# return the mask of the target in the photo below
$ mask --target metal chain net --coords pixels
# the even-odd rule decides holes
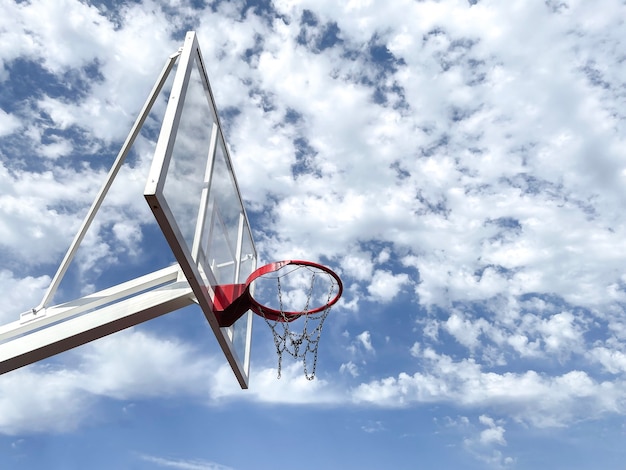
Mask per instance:
[[[328,306],[321,311],[313,314],[306,314],[310,310],[314,309],[310,307],[316,280],[320,275],[326,275],[331,280],[325,304],[329,304],[333,295],[336,291],[337,285],[333,278],[328,273],[313,271],[307,267],[301,267],[311,271],[311,281],[306,297],[306,302],[301,314],[295,317],[297,321],[303,317],[304,323],[301,332],[294,331],[290,328],[294,319],[294,315],[286,315],[283,303],[283,289],[280,278],[290,275],[293,271],[276,277],[280,315],[282,321],[269,319],[263,314],[263,318],[272,331],[278,357],[278,379],[281,379],[283,353],[287,353],[295,359],[302,359],[306,380],[313,380],[315,376],[317,363],[319,342],[324,322],[332,307]]]

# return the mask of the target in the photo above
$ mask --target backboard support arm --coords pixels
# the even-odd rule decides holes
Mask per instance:
[[[168,77],[181,52],[181,48],[175,53],[170,56],[164,66],[127,137],[116,158],[108,174],[104,184],[98,193],[81,226],[64,257],[43,298],[39,305],[32,310],[32,314],[36,315],[50,304],[81,243],[104,200],[113,182],[128,154]]]
[[[187,281],[178,281],[179,265],[175,265],[67,303],[47,308],[45,315],[25,322],[23,319],[0,327],[0,375],[68,350],[195,303],[195,297]]]
[[[31,310],[21,314],[19,320],[0,326],[0,374],[5,373],[162,315],[195,303],[195,297],[178,264],[165,268],[86,296],[55,306],[49,306],[65,274],[135,141],[181,52],[182,48],[168,58],[113,164],[102,187],[98,193],[39,305]]]

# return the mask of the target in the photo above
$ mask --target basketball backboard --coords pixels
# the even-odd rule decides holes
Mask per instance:
[[[323,322],[330,309],[340,298],[343,288],[340,277],[329,268],[310,261],[287,260],[276,262],[257,268],[257,253],[195,33],[188,32],[183,47],[169,57],[89,210],[41,301],[37,306],[21,314],[17,320],[0,327],[0,375],[195,303],[200,306],[242,388],[248,388],[251,345],[252,312],[263,317],[273,334],[278,357],[278,377],[280,377],[283,352],[303,361],[305,376],[310,380],[314,378],[319,340]],[[134,142],[176,62],[178,63],[144,193],[146,199],[176,259],[176,264],[61,304],[51,305],[53,298]],[[290,325],[304,319],[300,333]],[[255,297],[256,285],[268,298]]]
[[[199,46],[194,32],[188,32],[185,38],[172,88],[144,194],[193,292],[241,386],[247,389],[249,370],[252,319],[249,311],[229,327],[220,327],[214,309],[215,286],[227,284],[242,284],[256,268],[257,256],[252,234],[234,173]]]

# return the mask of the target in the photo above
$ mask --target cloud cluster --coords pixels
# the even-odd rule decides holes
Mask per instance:
[[[26,433],[70,431],[82,424],[90,415],[92,406],[101,398],[136,399],[157,396],[185,395],[199,400],[207,391],[206,384],[214,364],[208,359],[200,355],[191,347],[174,339],[163,338],[137,331],[130,331],[112,336],[93,343],[75,353],[74,365],[52,364],[21,369],[5,374],[0,383],[0,432],[13,435]]]
[[[575,370],[559,375],[549,375],[533,371],[496,373],[485,369],[482,365],[471,359],[457,360],[428,348],[421,351],[415,347],[414,352],[423,358],[425,370],[411,375],[405,373],[358,385],[352,396],[357,403],[368,403],[379,406],[405,407],[415,403],[429,403],[446,402],[469,408],[490,409],[509,415],[514,419],[537,427],[558,427],[567,425],[583,416],[587,419],[599,418],[606,414],[625,412],[624,405],[623,381],[596,381],[583,371]]]
[[[343,275],[346,295],[337,308],[342,338],[335,376],[343,389],[326,379],[309,383],[296,376],[299,367],[284,367],[282,382],[275,383],[275,371],[260,357],[250,400],[391,407],[440,402],[502,414],[537,427],[560,426],[584,418],[626,413],[622,391],[626,364],[626,256],[624,119],[623,3],[617,0],[545,2],[446,1],[348,2],[281,0],[248,8],[241,2],[218,2],[202,10],[193,2],[134,2],[114,8],[67,0],[60,6],[37,1],[4,4],[0,60],[0,291],[7,306],[0,313],[3,322],[38,300],[166,58],[178,48],[185,29],[196,29],[262,259],[322,259]],[[32,393],[32,382],[40,382],[42,409],[6,405],[0,428],[4,433],[77,427],[90,403],[102,396],[119,398],[148,396],[156,389],[167,395],[197,395],[190,384],[210,383],[202,389],[213,401],[239,397],[226,366],[209,373],[206,361],[190,360],[191,345],[132,332],[94,344],[80,353],[81,367],[16,371],[0,382],[6,397]],[[97,286],[108,267],[131,266],[148,258],[150,214],[140,196],[165,100],[160,98],[118,184],[78,259],[82,285]],[[385,332],[365,324],[358,312],[363,307],[403,314],[403,332]],[[505,444],[503,425],[486,415],[470,447]],[[364,372],[391,347],[402,348],[404,372]],[[176,372],[166,377],[149,357],[156,355]],[[28,92],[20,85],[26,70],[39,77]],[[56,404],[70,395],[74,404],[61,416]],[[506,456],[492,455],[503,466]]]

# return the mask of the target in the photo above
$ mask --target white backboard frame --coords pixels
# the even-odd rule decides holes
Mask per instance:
[[[256,268],[257,253],[253,241],[247,216],[232,167],[208,78],[195,32],[188,32],[180,56],[177,70],[145,190],[144,195],[158,222],[190,286],[242,388],[247,388],[249,376],[252,317],[250,311],[238,320],[238,326],[221,328],[213,310],[214,287],[221,281],[214,274],[213,267],[206,259],[207,254],[201,248],[201,241],[205,232],[213,229],[206,224],[216,209],[210,201],[211,178],[217,163],[216,153],[225,160],[229,181],[234,187],[240,214],[238,222],[238,231],[232,257],[234,278],[229,283],[243,282],[249,273]],[[198,207],[191,241],[185,239],[186,231],[181,230],[181,220],[177,219],[165,189],[190,81],[190,76],[198,71],[214,125],[207,127],[204,137],[210,143],[201,157],[206,159],[205,167],[197,167],[197,173],[205,177],[198,197]],[[243,354],[237,352],[235,345],[235,327],[245,334]],[[249,272],[240,272],[240,267],[245,261]],[[244,241],[247,241],[246,253],[242,253]],[[183,223],[190,223],[187,217]]]

